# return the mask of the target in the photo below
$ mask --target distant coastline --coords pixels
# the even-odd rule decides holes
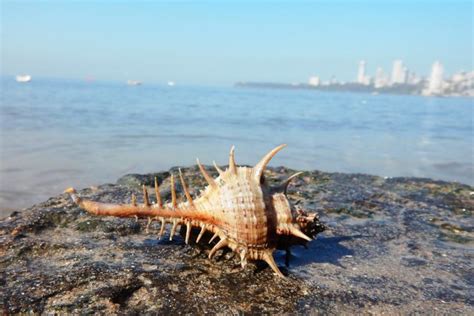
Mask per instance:
[[[347,92],[352,92],[378,94],[412,95],[419,95],[424,96],[423,91],[427,83],[423,82],[416,84],[394,84],[394,85],[377,88],[372,85],[367,85],[356,83],[334,83],[316,86],[314,85],[303,83],[286,83],[264,82],[237,82],[233,86],[247,88],[258,88],[281,89],[309,90],[324,91]],[[460,91],[447,91],[441,94],[430,96],[447,97],[474,97],[474,91],[471,89],[468,90]]]

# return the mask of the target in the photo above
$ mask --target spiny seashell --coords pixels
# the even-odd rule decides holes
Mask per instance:
[[[172,224],[170,235],[171,241],[178,225],[186,225],[185,243],[189,242],[192,227],[200,227],[200,232],[196,240],[197,244],[206,231],[214,234],[209,243],[218,238],[220,239],[209,252],[209,258],[212,258],[216,251],[224,247],[228,247],[240,256],[242,268],[246,265],[248,260],[265,260],[278,276],[283,276],[273,257],[273,251],[278,248],[287,250],[287,259],[289,255],[289,247],[294,244],[310,241],[318,233],[324,230],[324,226],[320,224],[316,215],[293,209],[285,194],[290,181],[300,173],[293,175],[276,188],[270,188],[265,180],[264,172],[267,165],[277,152],[287,145],[281,145],[268,152],[253,168],[236,166],[233,146],[230,153],[228,170],[223,171],[214,163],[219,175],[216,179],[211,177],[197,159],[198,166],[208,185],[198,198],[192,199],[180,169],[179,176],[187,202],[178,203],[174,183],[174,175],[171,175],[171,202],[163,204],[159,191],[157,179],[155,178],[156,203],[150,204],[147,189],[143,186],[144,204],[138,204],[134,195],[131,204],[112,204],[96,202],[80,198],[72,187],[64,191],[69,193],[74,202],[91,214],[124,217],[148,217],[150,224],[151,218],[161,221],[159,236],[163,235],[166,223]]]

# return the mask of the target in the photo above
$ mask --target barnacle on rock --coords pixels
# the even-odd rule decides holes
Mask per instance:
[[[192,199],[180,169],[179,177],[186,198],[185,202],[177,203],[174,175],[171,175],[171,202],[164,204],[161,200],[157,178],[155,181],[156,204],[150,203],[148,192],[144,186],[144,203],[139,205],[133,195],[130,204],[115,204],[101,203],[80,198],[72,187],[67,190],[74,202],[90,213],[97,215],[124,217],[147,217],[161,222],[160,237],[164,234],[165,224],[171,224],[170,241],[175,234],[178,225],[186,226],[185,242],[189,243],[192,227],[200,227],[200,232],[195,242],[199,242],[205,232],[213,233],[210,243],[217,238],[220,239],[209,252],[209,258],[212,258],[216,251],[224,247],[228,247],[240,256],[242,268],[250,260],[265,260],[278,276],[284,277],[273,258],[273,250],[285,248],[289,253],[289,246],[296,244],[305,244],[325,229],[315,214],[309,214],[302,210],[297,210],[292,207],[286,196],[286,191],[289,184],[299,173],[290,177],[279,186],[270,189],[265,180],[264,171],[270,160],[286,145],[282,144],[270,151],[253,168],[236,166],[233,146],[230,152],[228,169],[223,171],[214,163],[219,176],[215,179],[210,176],[197,159],[197,164],[208,185],[197,198]]]

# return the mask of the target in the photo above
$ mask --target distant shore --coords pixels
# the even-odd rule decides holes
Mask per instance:
[[[237,87],[252,88],[286,89],[324,91],[345,92],[368,93],[375,94],[412,95],[417,95],[424,96],[423,91],[425,87],[425,83],[413,84],[398,84],[376,88],[372,85],[365,85],[357,83],[336,83],[316,85],[312,85],[304,83],[285,83],[263,82],[238,82],[233,85]],[[474,97],[474,92],[470,90],[467,90],[463,92],[448,92],[437,95],[431,95],[429,96],[442,97]]]

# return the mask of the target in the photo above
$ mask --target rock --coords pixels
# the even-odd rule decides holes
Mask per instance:
[[[141,188],[142,185],[153,186],[155,177],[158,179],[159,183],[161,183],[170,176],[170,172],[165,172],[161,173],[156,173],[141,175],[143,174],[128,174],[123,176],[117,180],[117,184],[134,188]]]
[[[145,233],[146,219],[140,220],[91,216],[74,205],[66,195],[61,195],[27,209],[15,212],[0,222],[0,298],[4,314],[33,312],[53,314],[86,313],[110,314],[137,313],[227,314],[248,313],[284,314],[345,313],[405,314],[409,313],[474,314],[474,279],[472,271],[474,252],[474,229],[473,224],[474,188],[461,184],[410,178],[383,178],[358,174],[306,172],[292,183],[288,192],[291,201],[307,210],[317,212],[329,228],[306,248],[293,247],[290,268],[284,269],[284,252],[277,252],[275,258],[288,278],[278,279],[263,262],[252,262],[244,269],[240,268],[238,258],[227,251],[219,251],[215,259],[209,261],[205,244],[186,246],[178,234],[172,243],[166,238],[157,241],[158,222],[152,222],[149,235]],[[127,175],[114,184],[103,185],[95,190],[83,189],[79,195],[100,201],[129,203],[132,192],[142,201],[141,184],[152,185],[155,175],[159,178],[164,195],[169,199],[169,172],[144,175]],[[205,182],[194,167],[183,170],[196,196]],[[266,175],[270,183],[278,182],[293,171],[283,167],[271,168]]]

